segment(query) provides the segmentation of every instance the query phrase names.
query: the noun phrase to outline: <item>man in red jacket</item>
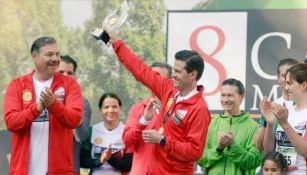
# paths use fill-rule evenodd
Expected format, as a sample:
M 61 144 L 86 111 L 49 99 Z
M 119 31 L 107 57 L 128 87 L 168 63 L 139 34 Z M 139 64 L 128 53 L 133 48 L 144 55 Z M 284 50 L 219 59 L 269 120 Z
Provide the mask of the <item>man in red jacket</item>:
M 113 31 L 106 29 L 110 37 L 110 40 L 120 62 L 133 74 L 135 78 L 150 89 L 162 102 L 162 107 L 159 116 L 160 130 L 143 130 L 142 136 L 145 143 L 150 143 L 154 144 L 154 152 L 149 163 L 150 166 L 148 174 L 193 174 L 194 168 L 194 162 L 199 159 L 202 155 L 206 140 L 207 131 L 210 121 L 210 115 L 207 104 L 203 96 L 203 86 L 197 85 L 197 81 L 201 78 L 204 68 L 204 63 L 201 57 L 196 52 L 187 50 L 180 51 L 175 54 L 175 59 L 172 76 L 173 80 L 163 77 L 146 65 L 124 45 L 123 41 L 118 38 L 117 34 Z M 152 115 L 144 115 L 144 120 L 148 122 L 153 118 L 153 112 Z
M 124 131 L 123 136 L 123 140 L 126 146 L 133 146 L 133 160 L 130 175 L 145 175 L 148 171 L 148 164 L 154 148 L 154 144 L 149 144 L 144 142 L 142 136 L 142 131 L 147 129 L 154 129 L 159 130 L 158 116 L 161 106 L 160 100 L 156 96 L 152 95 L 144 100 L 138 103 L 133 105 L 130 110 L 129 114 Z M 172 70 L 170 65 L 162 63 L 156 62 L 151 65 L 152 69 L 157 72 L 162 76 L 170 78 Z M 156 104 L 157 109 L 155 112 L 155 117 L 149 122 L 144 121 L 144 110 L 151 100 L 154 100 Z
M 44 174 L 53 175 L 69 175 L 73 174 L 72 141 L 72 129 L 77 127 L 80 123 L 82 114 L 82 97 L 80 88 L 77 82 L 72 78 L 56 73 L 60 60 L 60 54 L 55 39 L 51 37 L 42 37 L 35 40 L 31 48 L 31 53 L 35 68 L 33 72 L 15 79 L 11 81 L 7 88 L 4 99 L 4 117 L 7 129 L 12 132 L 12 151 L 10 165 L 10 175 L 40 175 Z

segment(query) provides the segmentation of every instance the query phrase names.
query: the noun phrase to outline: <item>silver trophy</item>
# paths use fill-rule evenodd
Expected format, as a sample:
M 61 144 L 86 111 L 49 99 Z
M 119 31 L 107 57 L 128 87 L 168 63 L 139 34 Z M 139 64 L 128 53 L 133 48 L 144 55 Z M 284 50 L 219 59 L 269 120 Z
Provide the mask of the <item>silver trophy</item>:
M 92 32 L 92 34 L 97 40 L 101 40 L 106 44 L 108 43 L 110 38 L 108 34 L 103 30 L 104 27 L 108 28 L 111 30 L 118 30 L 120 26 L 124 23 L 127 17 L 128 13 L 128 4 L 126 0 L 124 0 L 121 4 L 121 9 L 119 10 L 114 10 L 109 14 L 107 16 L 104 20 L 101 28 L 96 28 L 94 32 Z

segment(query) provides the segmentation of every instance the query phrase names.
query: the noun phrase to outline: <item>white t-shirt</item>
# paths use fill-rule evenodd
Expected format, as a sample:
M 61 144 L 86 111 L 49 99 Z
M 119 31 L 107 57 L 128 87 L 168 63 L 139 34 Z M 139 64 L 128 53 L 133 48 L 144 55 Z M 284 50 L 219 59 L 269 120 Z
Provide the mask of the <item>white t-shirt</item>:
M 293 106 L 294 102 L 293 101 L 285 100 L 281 95 L 281 97 L 275 100 L 274 102 L 279 103 L 277 104 L 283 105 L 285 102 L 286 107 L 290 107 Z
M 306 165 L 307 166 L 305 158 L 301 155 L 297 153 L 297 152 L 287 137 L 285 133 L 279 125 L 276 131 L 276 151 L 280 152 L 284 155 L 287 160 L 289 167 L 289 172 L 287 172 L 287 175 L 306 175 L 307 171 Z M 301 137 L 305 137 L 306 132 L 307 120 L 307 109 L 297 112 L 295 110 L 295 106 L 291 107 L 288 107 L 288 121 L 292 127 Z
M 47 173 L 48 167 L 48 153 L 49 131 L 49 118 L 48 111 L 49 110 L 45 109 L 43 111 L 36 120 L 32 122 L 30 133 L 30 154 L 29 165 L 28 174 L 31 175 L 42 175 Z M 41 92 L 43 91 L 45 87 L 50 87 L 53 80 L 53 77 L 45 82 L 41 82 L 37 80 L 36 80 L 33 75 L 33 80 L 35 89 L 36 97 L 36 103 L 40 102 L 39 101 Z
M 119 151 L 123 151 L 125 148 L 125 144 L 123 143 L 122 136 L 124 129 L 124 125 L 121 121 L 118 126 L 118 127 L 110 131 L 106 129 L 103 122 L 101 122 L 92 126 L 92 134 L 91 141 L 92 145 L 91 152 L 91 157 L 94 159 L 99 158 L 105 149 L 112 143 L 112 152 L 114 153 Z M 107 162 L 104 163 L 104 164 L 97 168 L 93 169 L 93 175 L 121 175 L 120 171 L 114 168 Z

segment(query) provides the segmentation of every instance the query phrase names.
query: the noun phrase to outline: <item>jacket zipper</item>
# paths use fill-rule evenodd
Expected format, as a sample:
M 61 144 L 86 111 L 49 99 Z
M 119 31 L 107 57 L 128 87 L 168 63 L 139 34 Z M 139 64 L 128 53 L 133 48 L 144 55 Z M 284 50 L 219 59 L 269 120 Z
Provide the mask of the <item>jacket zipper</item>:
M 224 166 L 224 175 L 226 174 L 226 169 L 227 161 L 227 157 L 225 157 Z M 230 121 L 229 124 L 230 126 L 229 131 L 231 131 L 232 125 L 232 117 L 230 117 Z

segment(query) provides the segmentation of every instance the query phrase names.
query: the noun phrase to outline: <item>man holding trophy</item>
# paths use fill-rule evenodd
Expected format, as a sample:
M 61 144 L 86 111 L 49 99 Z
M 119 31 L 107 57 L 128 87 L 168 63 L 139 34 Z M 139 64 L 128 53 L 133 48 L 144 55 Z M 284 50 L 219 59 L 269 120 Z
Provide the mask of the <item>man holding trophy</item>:
M 104 43 L 111 43 L 119 60 L 133 75 L 136 79 L 146 86 L 162 101 L 162 105 L 160 113 L 157 117 L 160 124 L 160 130 L 143 130 L 142 136 L 145 143 L 154 144 L 153 154 L 149 163 L 148 174 L 193 174 L 195 161 L 201 158 L 205 145 L 207 132 L 210 121 L 210 115 L 207 104 L 203 96 L 204 87 L 196 83 L 201 78 L 204 68 L 204 62 L 197 52 L 188 50 L 184 50 L 180 51 L 175 54 L 175 62 L 173 68 L 172 80 L 164 77 L 152 70 L 149 66 L 145 65 L 143 61 L 130 51 L 118 37 L 113 26 L 119 26 L 122 22 L 115 25 L 105 25 L 96 39 L 104 40 L 101 35 L 104 31 L 109 38 Z M 144 126 L 149 123 L 153 116 L 152 108 L 146 108 L 143 116 L 139 123 Z M 117 19 L 108 18 L 109 24 L 113 24 Z

